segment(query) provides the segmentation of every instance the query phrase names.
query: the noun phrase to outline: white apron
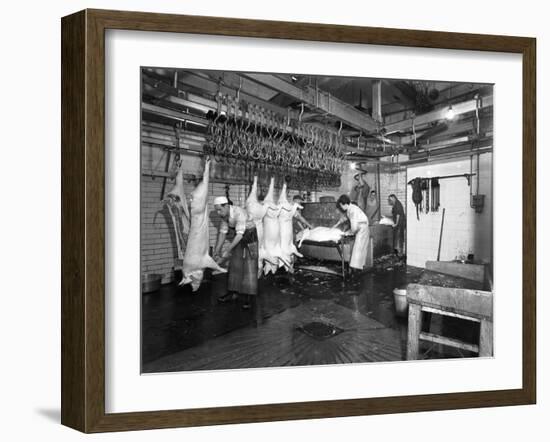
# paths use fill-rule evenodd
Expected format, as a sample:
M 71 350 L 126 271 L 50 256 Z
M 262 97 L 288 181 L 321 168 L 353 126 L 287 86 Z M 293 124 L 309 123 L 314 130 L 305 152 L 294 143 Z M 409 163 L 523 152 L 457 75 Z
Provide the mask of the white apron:
M 367 223 L 361 223 L 355 237 L 351 255 L 350 264 L 349 262 L 350 267 L 357 269 L 362 270 L 366 264 L 367 259 L 368 255 L 368 246 L 370 234 L 369 227 Z
M 355 238 L 349 265 L 353 268 L 362 270 L 366 264 L 368 253 L 368 247 L 370 232 L 368 219 L 364 212 L 358 207 L 350 204 L 347 211 L 347 215 L 350 222 L 351 231 L 355 233 Z

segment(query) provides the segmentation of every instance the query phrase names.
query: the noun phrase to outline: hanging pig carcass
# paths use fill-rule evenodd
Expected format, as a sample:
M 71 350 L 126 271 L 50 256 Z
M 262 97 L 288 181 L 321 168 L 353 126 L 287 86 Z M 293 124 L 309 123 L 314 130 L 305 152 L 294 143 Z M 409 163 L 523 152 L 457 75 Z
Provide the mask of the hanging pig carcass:
M 280 236 L 280 248 L 283 261 L 289 264 L 284 264 L 287 271 L 292 273 L 295 256 L 302 257 L 304 256 L 300 253 L 299 253 L 294 243 L 293 220 L 297 210 L 303 207 L 296 203 L 289 203 L 286 193 L 287 193 L 287 185 L 285 183 L 280 194 L 278 204 L 280 210 L 278 220 L 279 218 Z
M 302 246 L 303 241 L 307 240 L 313 242 L 338 242 L 344 236 L 344 232 L 341 230 L 336 228 L 322 227 L 316 227 L 312 229 L 306 229 L 297 234 L 297 239 L 299 242 L 298 248 Z
M 256 228 L 258 240 L 258 276 L 260 276 L 262 272 L 265 260 L 269 257 L 265 249 L 264 238 L 264 231 L 263 220 L 267 210 L 268 206 L 258 201 L 257 193 L 258 191 L 258 177 L 255 176 L 251 190 L 245 205 L 247 213 L 254 223 Z
M 208 210 L 207 202 L 210 167 L 210 159 L 206 158 L 202 181 L 196 187 L 191 195 L 190 213 L 191 219 L 187 245 L 183 259 L 183 265 L 182 267 L 183 277 L 179 285 L 191 284 L 192 290 L 195 291 L 199 288 L 203 278 L 205 269 L 209 268 L 215 271 L 224 273 L 228 271 L 220 266 L 208 255 L 209 245 Z
M 274 178 L 271 178 L 269 189 L 264 199 L 263 204 L 266 208 L 265 216 L 263 218 L 263 246 L 265 253 L 263 270 L 264 274 L 275 273 L 283 264 L 290 269 L 290 262 L 285 258 L 281 249 L 281 235 L 279 217 L 281 207 L 274 202 Z

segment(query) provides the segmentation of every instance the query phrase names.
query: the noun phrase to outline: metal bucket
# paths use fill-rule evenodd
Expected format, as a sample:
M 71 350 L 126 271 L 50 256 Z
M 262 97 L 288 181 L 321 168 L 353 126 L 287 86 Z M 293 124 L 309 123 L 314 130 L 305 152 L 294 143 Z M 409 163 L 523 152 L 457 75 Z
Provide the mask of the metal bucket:
M 162 275 L 150 273 L 142 274 L 142 293 L 148 293 L 157 291 L 161 285 Z
M 406 295 L 407 291 L 404 289 L 395 288 L 393 291 L 396 311 L 396 315 L 404 317 L 407 316 L 408 310 L 408 303 Z

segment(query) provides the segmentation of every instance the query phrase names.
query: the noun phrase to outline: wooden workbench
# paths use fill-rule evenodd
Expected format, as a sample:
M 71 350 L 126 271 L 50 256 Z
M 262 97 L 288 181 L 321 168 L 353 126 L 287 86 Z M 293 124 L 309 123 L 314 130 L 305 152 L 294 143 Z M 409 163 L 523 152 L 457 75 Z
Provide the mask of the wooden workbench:
M 407 299 L 409 304 L 408 327 L 407 360 L 419 359 L 419 341 L 423 340 L 445 345 L 477 353 L 482 357 L 492 356 L 493 352 L 493 292 L 482 290 L 483 286 L 481 282 L 425 270 L 418 283 L 410 283 L 407 287 Z M 421 331 L 422 317 L 424 313 L 455 317 L 480 324 L 480 334 L 479 343 L 475 345 L 447 337 Z

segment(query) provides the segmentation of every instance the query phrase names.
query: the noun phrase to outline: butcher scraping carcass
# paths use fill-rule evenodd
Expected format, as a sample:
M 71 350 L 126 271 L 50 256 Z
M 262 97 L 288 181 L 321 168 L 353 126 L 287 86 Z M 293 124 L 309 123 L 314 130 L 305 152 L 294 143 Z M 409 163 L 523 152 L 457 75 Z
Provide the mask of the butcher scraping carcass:
M 282 256 L 290 265 L 285 264 L 286 270 L 292 273 L 293 271 L 294 256 L 303 257 L 302 253 L 299 253 L 294 243 L 293 219 L 296 214 L 297 210 L 303 207 L 297 203 L 290 204 L 286 196 L 287 184 L 285 183 L 280 194 L 278 204 L 280 211 L 279 216 L 280 238 L 280 248 Z
M 208 208 L 207 202 L 210 168 L 210 159 L 206 158 L 202 181 L 196 187 L 191 195 L 191 207 L 190 211 L 191 219 L 187 245 L 184 256 L 182 269 L 183 277 L 179 285 L 191 284 L 193 291 L 197 291 L 203 279 L 205 268 L 210 268 L 218 272 L 224 273 L 228 271 L 220 266 L 208 255 L 209 247 Z

